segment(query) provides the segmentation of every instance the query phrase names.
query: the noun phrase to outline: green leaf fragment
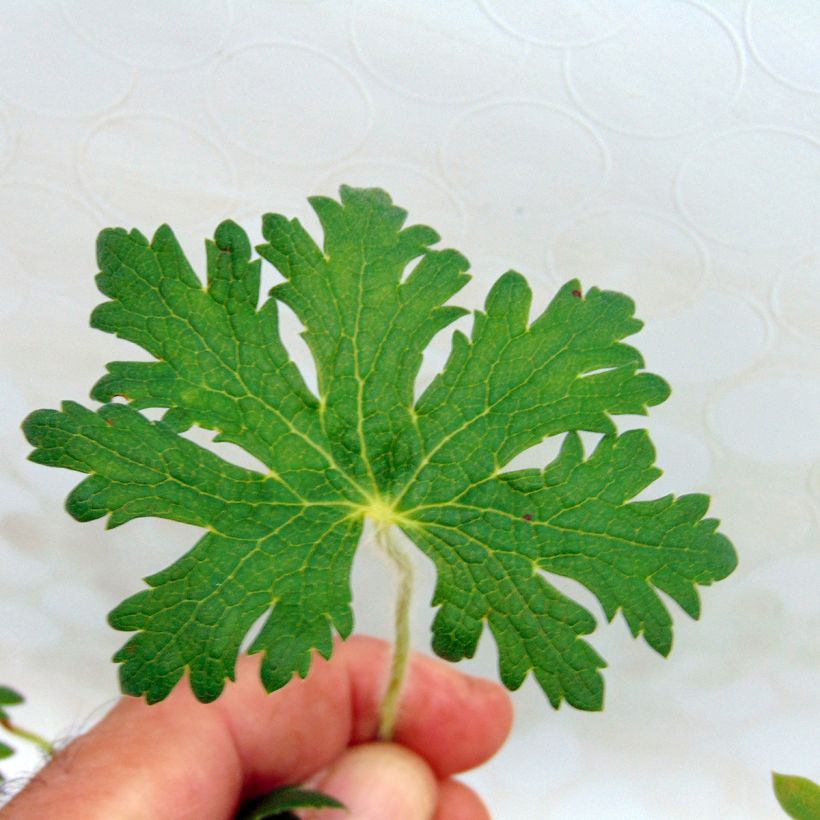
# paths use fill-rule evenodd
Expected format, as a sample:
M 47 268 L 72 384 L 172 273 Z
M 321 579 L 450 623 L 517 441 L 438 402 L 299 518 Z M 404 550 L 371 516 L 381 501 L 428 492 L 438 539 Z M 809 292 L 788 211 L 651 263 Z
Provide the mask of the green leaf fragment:
M 321 792 L 292 786 L 286 786 L 278 789 L 261 798 L 253 801 L 242 809 L 238 816 L 238 820 L 283 820 L 296 817 L 290 810 L 304 808 L 326 808 L 345 809 L 344 805 L 337 800 Z
M 486 622 L 498 645 L 502 681 L 514 689 L 532 672 L 552 703 L 597 710 L 602 705 L 604 662 L 583 637 L 594 629 L 594 617 L 548 582 L 550 574 L 575 578 L 596 595 L 608 620 L 622 611 L 631 631 L 663 655 L 672 647 L 671 615 L 658 593 L 666 593 L 692 617 L 699 615 L 697 587 L 726 577 L 737 563 L 732 545 L 705 516 L 709 500 L 701 494 L 633 501 L 659 474 L 646 431 L 618 433 L 612 416 L 643 413 L 669 396 L 664 380 L 643 370 L 642 356 L 622 340 L 641 329 L 629 297 L 568 282 L 540 314 L 531 319 L 532 294 L 524 278 L 511 270 L 495 283 L 468 336 L 456 330 L 446 366 L 417 400 L 413 394 L 424 351 L 434 336 L 466 312 L 446 303 L 468 280 L 466 259 L 455 251 L 430 249 L 439 237 L 427 226 L 404 227 L 406 216 L 381 190 L 341 188 L 341 199 L 312 198 L 325 235 L 321 249 L 297 221 L 270 214 L 263 218 L 264 244 L 256 250 L 286 278 L 258 307 L 260 267 L 241 228 L 225 221 L 207 245 L 207 286 L 192 271 L 169 227 L 161 227 L 150 242 L 137 231 L 104 230 L 98 241 L 99 289 L 110 299 L 94 311 L 91 324 L 137 344 L 154 356 L 152 362 L 113 362 L 91 393 L 103 405 L 94 412 L 74 403 L 35 412 L 23 423 L 34 461 L 90 474 L 69 496 L 66 509 L 81 522 L 108 515 L 108 527 L 145 515 L 182 521 L 205 531 L 194 548 L 110 613 L 113 627 L 136 633 L 117 654 L 123 691 L 161 701 L 186 671 L 198 699 L 213 700 L 232 676 L 240 643 L 256 620 L 266 617 L 250 651 L 263 653 L 262 680 L 269 691 L 308 671 L 312 650 L 329 658 L 334 632 L 346 638 L 353 628 L 348 574 L 365 517 L 398 526 L 436 566 L 433 648 L 451 661 L 472 656 Z M 318 396 L 310 391 L 278 335 L 278 302 L 286 303 L 300 318 L 318 373 Z M 266 466 L 265 473 L 238 467 L 180 435 L 192 425 L 215 431 L 215 439 L 240 446 Z M 503 471 L 513 458 L 550 436 L 564 436 L 559 456 L 543 469 Z M 577 430 L 604 434 L 592 453 L 585 455 Z M 149 421 L 139 409 L 166 408 L 162 421 Z
M 0 686 L 0 705 L 7 706 L 20 704 L 24 702 L 24 698 L 20 693 L 8 686 Z
M 0 722 L 3 723 L 5 728 L 11 730 L 10 717 L 8 713 L 4 707 L 17 705 L 23 703 L 24 699 L 22 695 L 11 687 L 0 685 Z M 15 749 L 7 744 L 0 742 L 0 759 L 7 759 L 15 754 Z M 5 780 L 5 776 L 0 772 L 0 784 Z
M 780 774 L 773 771 L 772 780 L 775 794 L 781 806 L 788 815 L 796 820 L 818 820 L 820 816 L 820 785 L 804 777 Z

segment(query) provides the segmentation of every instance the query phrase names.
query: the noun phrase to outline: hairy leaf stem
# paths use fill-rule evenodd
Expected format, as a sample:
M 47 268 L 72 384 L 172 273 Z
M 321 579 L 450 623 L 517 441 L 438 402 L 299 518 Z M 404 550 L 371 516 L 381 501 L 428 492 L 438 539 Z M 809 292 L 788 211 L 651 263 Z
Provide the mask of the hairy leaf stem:
M 399 700 L 409 660 L 410 636 L 409 616 L 414 574 L 411 559 L 402 547 L 392 538 L 390 525 L 380 522 L 376 529 L 376 540 L 381 548 L 394 564 L 398 575 L 398 586 L 395 611 L 395 640 L 388 683 L 380 708 L 378 734 L 379 740 L 388 741 L 392 739 L 398 712 Z

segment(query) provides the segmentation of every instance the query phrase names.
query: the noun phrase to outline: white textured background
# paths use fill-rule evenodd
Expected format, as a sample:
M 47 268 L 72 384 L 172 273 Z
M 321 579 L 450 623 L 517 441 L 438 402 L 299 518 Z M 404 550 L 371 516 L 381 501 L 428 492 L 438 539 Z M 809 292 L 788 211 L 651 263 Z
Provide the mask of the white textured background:
M 116 3 L 104 0 L 0 2 L 0 421 L 0 667 L 2 678 L 29 695 L 19 720 L 52 735 L 72 734 L 100 715 L 116 693 L 115 670 L 107 659 L 124 637 L 105 626 L 106 611 L 195 541 L 189 527 L 147 520 L 105 534 L 102 522 L 78 525 L 61 508 L 78 475 L 29 464 L 18 425 L 27 411 L 68 398 L 83 401 L 106 361 L 140 355 L 136 348 L 87 327 L 89 311 L 101 298 L 93 286 L 95 233 L 103 226 L 174 227 L 201 268 L 204 238 L 224 216 L 235 216 L 258 238 L 259 214 L 270 209 L 311 219 L 304 199 L 311 193 L 334 193 L 340 183 L 379 185 L 471 259 L 475 277 L 460 300 L 477 307 L 493 280 L 510 265 L 529 276 L 540 307 L 566 278 L 624 290 L 634 297 L 648 327 L 635 339 L 652 369 L 670 379 L 675 393 L 648 421 L 665 471 L 656 491 L 708 491 L 742 562 L 734 577 L 704 592 L 700 624 L 676 612 L 676 646 L 667 662 L 630 636 L 620 618 L 592 638 L 609 662 L 605 713 L 553 712 L 531 680 L 514 696 L 518 723 L 503 754 L 467 779 L 486 797 L 496 818 L 760 818 L 780 816 L 768 784 L 771 768 L 820 778 L 820 431 L 820 4 L 813 0 L 448 0 L 441 2 L 216 0 Z M 390 594 L 378 579 L 384 568 L 364 551 L 355 573 L 359 631 L 389 635 Z M 432 576 L 425 565 L 415 624 L 416 646 L 427 648 Z M 495 648 L 485 634 L 477 660 L 464 666 L 494 676 Z M 428 380 L 447 355 L 449 332 L 437 339 L 422 373 Z M 35 757 L 23 755 L 11 771 L 31 766 Z

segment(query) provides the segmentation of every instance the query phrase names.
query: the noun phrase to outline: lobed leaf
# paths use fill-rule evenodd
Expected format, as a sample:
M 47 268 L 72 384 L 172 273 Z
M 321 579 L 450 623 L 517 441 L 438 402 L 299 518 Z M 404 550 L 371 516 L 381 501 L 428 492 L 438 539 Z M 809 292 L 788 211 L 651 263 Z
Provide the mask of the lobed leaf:
M 641 329 L 629 297 L 568 282 L 538 316 L 531 318 L 532 293 L 524 278 L 510 270 L 495 283 L 468 336 L 454 331 L 450 355 L 443 369 L 417 400 L 413 393 L 424 351 L 435 335 L 467 312 L 447 303 L 468 280 L 466 259 L 455 251 L 430 249 L 439 237 L 427 226 L 405 226 L 406 215 L 382 190 L 341 188 L 340 199 L 312 198 L 325 237 L 321 248 L 295 219 L 265 215 L 260 256 L 274 264 L 285 279 L 259 304 L 260 266 L 241 227 L 225 221 L 207 244 L 207 283 L 199 281 L 167 225 L 149 241 L 137 231 L 104 230 L 98 241 L 99 289 L 109 299 L 93 312 L 91 325 L 134 342 L 151 354 L 153 362 L 113 362 L 91 393 L 102 405 L 93 411 L 67 401 L 60 410 L 37 410 L 23 424 L 35 461 L 88 473 L 66 501 L 69 513 L 82 522 L 107 515 L 110 527 L 147 514 L 182 521 L 204 531 L 194 548 L 115 609 L 109 619 L 115 628 L 136 633 L 117 654 L 123 691 L 160 701 L 186 672 L 197 698 L 211 701 L 232 677 L 239 647 L 254 622 L 264 622 L 249 651 L 263 653 L 262 680 L 269 691 L 308 671 L 312 651 L 330 656 L 334 631 L 345 638 L 353 629 L 348 575 L 365 517 L 395 525 L 436 565 L 433 649 L 452 661 L 473 655 L 486 622 L 498 646 L 501 679 L 513 689 L 532 673 L 555 707 L 564 700 L 584 710 L 602 707 L 604 661 L 585 639 L 595 626 L 594 616 L 549 583 L 550 574 L 574 578 L 596 595 L 608 620 L 621 611 L 631 631 L 663 655 L 672 647 L 672 620 L 661 591 L 693 617 L 700 615 L 697 588 L 729 575 L 736 563 L 733 547 L 706 515 L 708 499 L 700 494 L 633 501 L 659 474 L 646 431 L 618 434 L 614 416 L 643 413 L 669 396 L 664 380 L 646 371 L 639 352 L 623 341 Z M 299 318 L 318 373 L 318 396 L 311 393 L 279 336 L 277 303 L 289 306 Z M 215 440 L 237 444 L 266 466 L 265 474 L 236 466 L 181 435 L 193 424 L 215 432 Z M 543 469 L 504 471 L 513 458 L 550 436 L 564 436 L 560 454 Z M 591 455 L 584 454 L 578 430 L 603 434 Z M 165 408 L 162 421 L 150 421 L 138 411 Z

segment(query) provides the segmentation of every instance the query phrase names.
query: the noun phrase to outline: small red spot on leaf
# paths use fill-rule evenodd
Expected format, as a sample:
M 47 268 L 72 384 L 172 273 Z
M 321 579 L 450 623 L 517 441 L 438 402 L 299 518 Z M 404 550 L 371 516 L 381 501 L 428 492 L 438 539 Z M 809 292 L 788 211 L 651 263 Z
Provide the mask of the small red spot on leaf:
M 112 420 L 108 419 L 104 419 L 105 422 L 107 426 L 112 427 L 113 425 L 113 424 Z
M 575 298 L 580 298 L 582 297 L 582 293 L 579 289 L 575 289 L 571 291 L 572 296 L 577 297 Z
M 533 516 L 529 513 L 525 513 L 522 517 L 523 517 L 523 519 L 527 521 L 531 521 Z

